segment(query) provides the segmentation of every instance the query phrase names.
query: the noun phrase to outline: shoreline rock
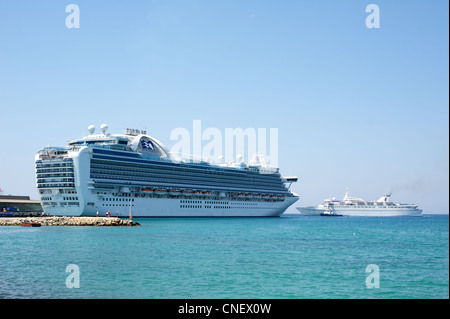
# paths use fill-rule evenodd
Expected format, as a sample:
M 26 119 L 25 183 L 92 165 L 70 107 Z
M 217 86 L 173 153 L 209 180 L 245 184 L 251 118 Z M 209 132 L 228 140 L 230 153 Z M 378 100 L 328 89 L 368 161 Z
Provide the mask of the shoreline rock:
M 0 226 L 21 226 L 22 221 L 27 220 L 33 222 L 37 222 L 41 224 L 41 226 L 140 226 L 140 224 L 131 220 L 127 219 L 123 219 L 115 217 L 87 217 L 79 216 L 75 217 L 61 216 L 46 216 L 44 217 L 4 217 L 0 218 Z

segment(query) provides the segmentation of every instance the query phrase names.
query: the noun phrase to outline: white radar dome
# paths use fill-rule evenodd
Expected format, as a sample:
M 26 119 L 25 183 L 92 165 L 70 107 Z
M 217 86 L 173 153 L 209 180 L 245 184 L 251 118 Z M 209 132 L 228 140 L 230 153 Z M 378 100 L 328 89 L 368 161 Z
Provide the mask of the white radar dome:
M 101 131 L 102 129 L 103 134 L 107 134 L 106 133 L 108 129 L 108 125 L 106 124 L 102 124 L 100 127 Z
M 88 128 L 89 133 L 92 134 L 93 134 L 95 130 L 95 126 L 94 125 L 90 125 Z

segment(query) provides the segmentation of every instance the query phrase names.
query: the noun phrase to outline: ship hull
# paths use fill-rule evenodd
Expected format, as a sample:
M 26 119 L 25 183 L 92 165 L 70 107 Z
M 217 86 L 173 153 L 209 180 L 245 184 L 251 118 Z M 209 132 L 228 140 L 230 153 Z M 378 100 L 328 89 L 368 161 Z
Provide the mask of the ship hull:
M 327 210 L 323 209 L 319 209 L 312 207 L 299 207 L 295 208 L 303 215 L 308 216 L 320 216 L 320 214 L 325 212 Z
M 406 216 L 418 216 L 422 214 L 422 210 L 418 209 L 408 208 L 392 208 L 368 208 L 364 209 L 356 208 L 350 208 L 342 209 L 336 208 L 332 211 L 337 214 L 341 214 L 343 216 L 366 217 L 383 217 Z M 327 210 L 322 209 L 311 207 L 298 207 L 297 210 L 301 213 L 306 216 L 318 216 Z
M 291 205 L 299 198 L 294 196 L 286 198 L 283 202 L 266 202 L 200 199 L 195 197 L 185 198 L 134 198 L 130 207 L 130 203 L 126 198 L 119 204 L 106 204 L 101 200 L 94 202 L 90 205 L 83 208 L 78 207 L 54 208 L 48 207 L 45 212 L 57 216 L 96 216 L 98 211 L 98 216 L 105 216 L 109 212 L 112 217 L 129 217 L 130 213 L 133 217 L 278 217 Z

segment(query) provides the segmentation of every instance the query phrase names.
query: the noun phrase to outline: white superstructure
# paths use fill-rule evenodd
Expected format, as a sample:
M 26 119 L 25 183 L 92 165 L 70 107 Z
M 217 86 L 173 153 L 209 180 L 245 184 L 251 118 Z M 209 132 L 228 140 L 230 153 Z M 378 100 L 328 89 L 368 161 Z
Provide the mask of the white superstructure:
M 291 183 L 297 181 L 297 177 L 281 177 L 278 168 L 273 168 L 257 162 L 249 164 L 239 163 L 213 165 L 201 159 L 196 160 L 171 154 L 163 144 L 143 131 L 128 129 L 125 134 L 109 134 L 107 125 L 101 125 L 102 134 L 94 134 L 95 126 L 88 127 L 90 135 L 69 141 L 67 147 L 47 147 L 37 153 L 35 158 L 37 186 L 44 211 L 53 215 L 76 216 L 104 216 L 109 211 L 111 216 L 127 216 L 131 213 L 135 217 L 240 217 L 279 216 L 292 204 L 298 200 L 298 196 L 289 190 Z
M 303 207 L 297 207 L 297 210 L 304 215 L 317 216 L 326 212 L 332 212 L 335 214 L 339 214 L 343 216 L 371 216 L 375 217 L 392 216 L 416 216 L 421 214 L 422 210 L 417 207 L 419 206 L 412 204 L 401 204 L 390 201 L 391 194 L 385 195 L 376 201 L 366 201 L 360 198 L 352 197 L 349 196 L 349 191 L 348 189 L 342 201 L 334 199 L 336 198 L 327 199 L 321 204 L 317 206 Z

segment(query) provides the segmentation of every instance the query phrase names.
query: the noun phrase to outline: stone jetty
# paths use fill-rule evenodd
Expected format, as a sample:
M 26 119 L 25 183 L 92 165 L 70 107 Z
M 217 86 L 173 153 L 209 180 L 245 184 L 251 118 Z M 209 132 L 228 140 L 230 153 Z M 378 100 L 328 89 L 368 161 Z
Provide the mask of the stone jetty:
M 112 217 L 78 217 L 52 216 L 48 217 L 47 216 L 43 217 L 12 217 L 0 218 L 0 226 L 21 226 L 22 221 L 27 220 L 33 222 L 37 222 L 41 224 L 41 226 L 139 226 L 140 224 L 131 220 Z

